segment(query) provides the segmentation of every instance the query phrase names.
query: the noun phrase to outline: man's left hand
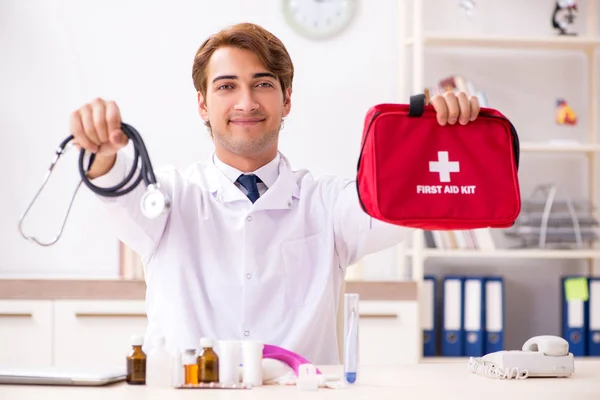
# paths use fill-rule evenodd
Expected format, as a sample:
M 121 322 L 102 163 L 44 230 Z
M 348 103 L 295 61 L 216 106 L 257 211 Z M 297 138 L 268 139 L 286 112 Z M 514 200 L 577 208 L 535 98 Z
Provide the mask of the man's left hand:
M 449 91 L 442 95 L 437 95 L 432 97 L 429 102 L 435 108 L 438 123 L 443 126 L 447 124 L 454 125 L 457 121 L 462 125 L 464 125 L 471 121 L 474 121 L 478 115 L 480 110 L 480 105 L 476 96 L 471 96 L 470 98 L 463 92 L 456 93 Z

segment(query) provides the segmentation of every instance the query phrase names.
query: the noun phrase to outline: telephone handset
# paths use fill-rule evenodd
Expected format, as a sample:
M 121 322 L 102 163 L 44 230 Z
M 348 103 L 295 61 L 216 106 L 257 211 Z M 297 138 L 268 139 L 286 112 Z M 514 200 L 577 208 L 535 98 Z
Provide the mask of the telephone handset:
M 570 377 L 574 371 L 574 359 L 573 354 L 569 352 L 568 342 L 564 339 L 556 336 L 543 335 L 534 337 L 526 341 L 521 350 L 500 351 L 488 354 L 480 358 L 470 357 L 468 366 L 472 372 L 492 378 L 507 379 L 525 379 L 529 377 Z

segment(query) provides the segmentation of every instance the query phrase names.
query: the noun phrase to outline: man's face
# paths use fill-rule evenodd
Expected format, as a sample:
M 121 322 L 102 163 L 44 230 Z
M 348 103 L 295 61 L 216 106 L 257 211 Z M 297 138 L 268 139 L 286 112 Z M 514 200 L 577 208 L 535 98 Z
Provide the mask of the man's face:
M 221 47 L 214 52 L 209 62 L 207 70 L 207 84 L 206 99 L 199 92 L 198 97 L 200 113 L 205 122 L 209 122 L 216 145 L 232 153 L 248 157 L 260 154 L 267 150 L 277 148 L 277 140 L 283 117 L 288 116 L 290 109 L 290 90 L 286 90 L 287 98 L 284 98 L 281 86 L 276 76 L 266 69 L 257 56 L 251 51 L 230 47 Z

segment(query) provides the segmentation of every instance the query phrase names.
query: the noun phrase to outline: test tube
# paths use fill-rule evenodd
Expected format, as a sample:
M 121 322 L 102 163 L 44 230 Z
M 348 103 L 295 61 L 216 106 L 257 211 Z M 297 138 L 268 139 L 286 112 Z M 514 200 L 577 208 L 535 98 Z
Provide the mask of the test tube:
M 239 383 L 239 370 L 240 354 L 239 347 L 240 345 L 238 341 L 222 340 L 218 342 L 219 349 L 218 353 L 219 357 L 219 383 L 226 384 L 235 384 Z
M 346 293 L 344 297 L 344 380 L 349 384 L 354 384 L 357 379 L 359 358 L 358 360 L 359 346 L 359 329 L 358 325 L 359 319 L 359 295 L 356 293 Z
M 262 370 L 263 350 L 264 346 L 262 342 L 254 341 L 243 341 L 242 344 L 243 368 L 243 383 L 253 386 L 262 386 Z

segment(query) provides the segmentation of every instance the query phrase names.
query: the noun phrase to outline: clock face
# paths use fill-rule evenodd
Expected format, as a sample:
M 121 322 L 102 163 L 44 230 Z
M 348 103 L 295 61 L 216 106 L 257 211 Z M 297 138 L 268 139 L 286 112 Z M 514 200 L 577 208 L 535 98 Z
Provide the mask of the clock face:
M 351 21 L 355 13 L 357 0 L 283 0 L 284 13 L 288 22 L 296 31 L 306 37 L 313 39 L 323 39 L 331 37 L 342 31 Z

